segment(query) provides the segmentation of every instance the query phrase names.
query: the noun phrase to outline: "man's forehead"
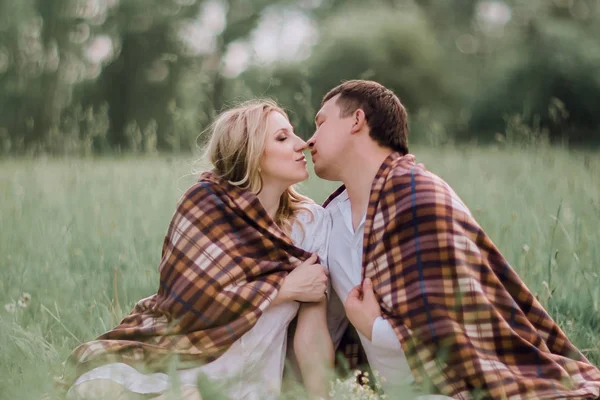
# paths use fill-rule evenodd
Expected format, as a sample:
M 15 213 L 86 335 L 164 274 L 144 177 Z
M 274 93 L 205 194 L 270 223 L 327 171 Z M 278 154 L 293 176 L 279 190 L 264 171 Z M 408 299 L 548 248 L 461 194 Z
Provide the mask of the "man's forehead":
M 332 109 L 334 109 L 338 108 L 337 104 L 336 103 L 340 95 L 339 94 L 331 98 L 324 103 L 321 108 L 317 113 L 316 118 L 322 117 L 326 115 L 331 113 Z

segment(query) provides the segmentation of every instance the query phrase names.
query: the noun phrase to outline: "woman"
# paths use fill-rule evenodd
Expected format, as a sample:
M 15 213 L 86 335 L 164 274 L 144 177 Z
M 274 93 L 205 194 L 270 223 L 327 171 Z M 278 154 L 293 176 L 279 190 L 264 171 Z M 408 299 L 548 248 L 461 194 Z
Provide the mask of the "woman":
M 298 313 L 294 345 L 297 360 L 308 390 L 315 395 L 327 398 L 328 386 L 326 370 L 333 363 L 333 350 L 325 319 L 326 270 L 317 260 L 325 261 L 329 226 L 327 214 L 309 199 L 298 194 L 292 185 L 308 178 L 303 150 L 306 144 L 295 135 L 285 112 L 272 101 L 251 101 L 221 114 L 214 123 L 206 153 L 214 169 L 203 174 L 181 199 L 168 230 L 163 246 L 158 293 L 140 301 L 118 327 L 91 342 L 80 345 L 69 358 L 67 382 L 73 382 L 68 394 L 71 398 L 84 399 L 99 397 L 161 399 L 173 380 L 165 373 L 173 362 L 177 362 L 177 376 L 184 399 L 200 399 L 196 386 L 199 374 L 217 381 L 230 397 L 238 399 L 273 398 L 279 394 L 284 364 L 287 326 Z

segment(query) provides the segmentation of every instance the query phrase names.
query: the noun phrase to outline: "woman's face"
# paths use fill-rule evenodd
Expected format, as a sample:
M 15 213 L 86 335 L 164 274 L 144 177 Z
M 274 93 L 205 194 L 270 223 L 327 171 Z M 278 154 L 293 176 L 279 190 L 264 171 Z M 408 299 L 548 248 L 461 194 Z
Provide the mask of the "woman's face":
M 293 128 L 287 118 L 277 111 L 271 111 L 267 120 L 267 134 L 266 138 L 265 149 L 260 162 L 261 175 L 264 185 L 276 185 L 286 188 L 294 184 L 302 181 L 308 179 L 307 163 L 303 153 L 306 143 L 300 138 L 294 134 Z

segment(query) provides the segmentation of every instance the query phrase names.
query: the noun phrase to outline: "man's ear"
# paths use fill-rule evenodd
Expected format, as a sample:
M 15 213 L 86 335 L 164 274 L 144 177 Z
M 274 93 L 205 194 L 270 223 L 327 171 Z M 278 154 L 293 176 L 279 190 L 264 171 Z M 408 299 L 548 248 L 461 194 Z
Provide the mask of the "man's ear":
M 351 134 L 355 134 L 361 132 L 367 127 L 367 123 L 366 118 L 364 111 L 360 108 L 359 108 L 352 113 L 353 122 L 351 130 Z

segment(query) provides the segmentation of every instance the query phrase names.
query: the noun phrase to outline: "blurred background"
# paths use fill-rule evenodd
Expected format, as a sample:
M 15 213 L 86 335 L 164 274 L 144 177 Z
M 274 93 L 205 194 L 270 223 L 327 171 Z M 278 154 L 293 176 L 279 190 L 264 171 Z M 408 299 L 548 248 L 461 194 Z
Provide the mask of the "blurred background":
M 436 146 L 459 143 L 534 146 L 542 143 L 587 148 L 600 144 L 600 113 L 593 112 L 600 97 L 600 0 L 389 0 L 385 1 L 321 0 L 0 0 L 0 155 L 76 155 L 151 152 L 189 152 L 197 148 L 199 134 L 205 130 L 217 112 L 237 102 L 254 97 L 272 97 L 286 107 L 298 133 L 305 138 L 313 134 L 313 119 L 324 93 L 345 79 L 374 79 L 394 90 L 409 110 L 412 143 Z
M 249 98 L 272 97 L 287 109 L 297 134 L 307 139 L 314 131 L 314 116 L 325 93 L 345 79 L 373 79 L 394 90 L 409 110 L 410 146 L 419 161 L 450 183 L 529 288 L 586 357 L 600 366 L 600 112 L 595 112 L 600 98 L 600 0 L 5 0 L 0 0 L 0 227 L 0 305 L 0 337 L 5 338 L 0 353 L 0 399 L 56 399 L 53 377 L 62 375 L 62 364 L 78 343 L 92 339 L 116 325 L 140 299 L 156 292 L 161 245 L 178 198 L 197 178 L 194 161 L 216 113 Z M 313 176 L 299 189 L 320 203 L 339 185 Z M 336 397 L 359 399 L 362 391 Z M 292 392 L 281 398 L 298 399 Z

